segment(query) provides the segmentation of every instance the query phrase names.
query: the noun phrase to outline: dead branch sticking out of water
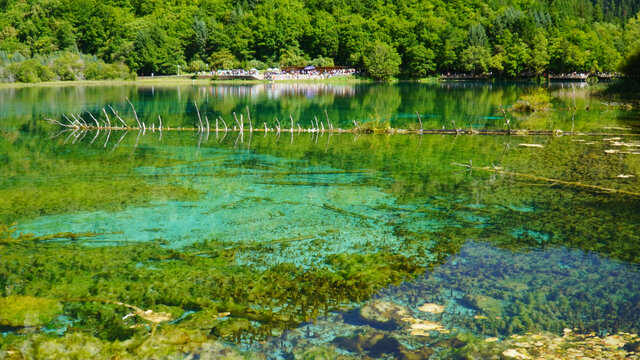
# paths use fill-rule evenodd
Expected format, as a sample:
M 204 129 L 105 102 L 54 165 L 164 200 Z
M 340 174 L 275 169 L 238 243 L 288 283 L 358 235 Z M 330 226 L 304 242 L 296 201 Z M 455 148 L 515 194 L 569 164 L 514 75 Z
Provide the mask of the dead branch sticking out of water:
M 501 104 L 500 107 L 500 108 L 503 115 L 505 122 L 506 127 L 507 125 L 507 135 L 509 135 L 511 134 L 510 119 L 508 119 L 504 108 Z
M 457 135 L 461 134 L 460 133 L 459 129 L 456 127 L 455 120 L 452 119 L 453 128 L 454 128 L 456 136 Z
M 130 100 L 126 97 L 127 102 L 129 103 L 133 111 L 135 119 L 138 124 L 138 129 L 140 129 L 142 127 L 137 115 L 137 113 L 133 105 Z
M 153 337 L 159 324 L 173 320 L 173 316 L 169 313 L 163 312 L 158 312 L 151 310 L 144 310 L 134 305 L 128 304 L 118 301 L 106 299 L 90 298 L 72 298 L 70 299 L 64 299 L 63 302 L 96 302 L 126 307 L 133 310 L 133 312 L 128 314 L 123 317 L 124 320 L 130 317 L 137 317 L 151 324 L 152 329 L 150 337 Z M 132 325 L 131 328 L 140 327 L 139 325 Z
M 421 118 L 418 111 L 416 111 L 417 119 L 419 123 L 420 127 L 420 129 L 421 133 L 424 129 L 423 130 L 423 125 L 421 119 Z
M 202 120 L 197 103 L 194 100 L 194 105 L 196 109 L 197 114 L 199 122 L 198 132 L 203 132 L 203 128 L 204 129 Z M 235 113 L 234 114 L 235 116 Z
M 460 166 L 468 168 L 470 170 L 477 170 L 518 177 L 548 182 L 555 184 L 559 184 L 571 187 L 589 189 L 609 193 L 615 193 L 640 197 L 640 193 L 632 191 L 611 188 L 595 185 L 585 184 L 580 182 L 555 179 L 517 172 L 506 171 L 499 167 L 494 166 L 490 167 L 474 167 L 471 162 L 470 165 L 456 163 L 452 163 L 452 165 Z

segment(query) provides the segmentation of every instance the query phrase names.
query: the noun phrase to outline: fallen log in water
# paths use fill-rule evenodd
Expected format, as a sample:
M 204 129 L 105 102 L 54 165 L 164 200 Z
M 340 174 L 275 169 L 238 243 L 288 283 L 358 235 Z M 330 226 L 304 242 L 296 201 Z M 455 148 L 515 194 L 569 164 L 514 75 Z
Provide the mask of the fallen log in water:
M 426 129 L 420 130 L 395 128 L 379 129 L 367 129 L 359 127 L 353 128 L 323 128 L 319 129 L 313 128 L 301 128 L 295 129 L 278 127 L 274 128 L 268 128 L 265 123 L 265 127 L 249 129 L 236 127 L 232 128 L 217 129 L 216 132 L 220 131 L 227 132 L 272 132 L 276 133 L 280 132 L 289 133 L 317 133 L 324 132 L 336 134 L 402 134 L 425 135 L 501 135 L 524 136 L 640 136 L 640 134 L 628 133 L 592 132 L 565 132 L 561 130 L 531 130 L 523 129 L 519 130 L 483 129 Z M 68 128 L 81 131 L 95 131 L 99 130 L 112 131 L 142 131 L 146 129 L 135 126 L 112 126 L 76 125 L 62 124 L 55 120 L 51 119 L 45 119 L 50 122 Z M 160 131 L 198 132 L 202 132 L 201 128 L 197 127 L 155 127 L 154 123 L 154 129 Z M 202 128 L 206 133 L 206 126 Z
M 333 126 L 326 111 L 327 128 L 318 121 L 317 115 L 312 119 L 310 128 L 301 127 L 297 122 L 297 129 L 293 126 L 294 118 L 289 114 L 291 124 L 289 128 L 284 128 L 277 117 L 275 128 L 269 128 L 265 122 L 263 128 L 253 128 L 249 111 L 247 106 L 247 118 L 249 122 L 249 129 L 245 128 L 242 113 L 239 119 L 235 112 L 232 114 L 237 125 L 230 129 L 222 116 L 217 116 L 215 130 L 216 134 L 222 130 L 218 125 L 218 119 L 222 121 L 224 128 L 224 132 L 233 131 L 242 133 L 247 132 L 273 132 L 278 134 L 283 133 L 317 133 L 378 134 L 406 134 L 425 135 L 429 134 L 452 135 L 486 135 L 541 136 L 640 136 L 640 134 L 627 133 L 595 132 L 565 132 L 559 129 L 553 130 L 541 130 L 513 129 L 503 107 L 500 108 L 504 116 L 506 129 L 472 129 L 458 128 L 452 119 L 453 129 L 424 129 L 419 113 L 416 112 L 419 128 L 410 129 L 392 128 L 380 128 L 364 127 L 353 119 L 353 128 L 337 128 Z M 121 124 L 112 124 L 105 108 L 102 109 L 107 121 L 100 120 L 87 111 L 94 123 L 87 122 L 79 115 L 70 114 L 71 120 L 66 114 L 62 115 L 63 121 L 48 118 L 44 120 L 52 124 L 60 126 L 70 130 L 81 131 L 139 131 L 144 133 L 147 127 L 145 123 L 139 119 L 134 106 L 130 100 L 126 98 L 133 112 L 136 124 L 130 126 L 112 106 L 108 106 Z M 158 115 L 159 125 L 153 124 L 148 128 L 160 131 L 176 131 L 206 133 L 210 132 L 208 119 L 206 119 L 206 128 L 196 102 L 194 102 L 197 114 L 197 123 L 190 127 L 177 127 L 163 126 L 161 119 Z

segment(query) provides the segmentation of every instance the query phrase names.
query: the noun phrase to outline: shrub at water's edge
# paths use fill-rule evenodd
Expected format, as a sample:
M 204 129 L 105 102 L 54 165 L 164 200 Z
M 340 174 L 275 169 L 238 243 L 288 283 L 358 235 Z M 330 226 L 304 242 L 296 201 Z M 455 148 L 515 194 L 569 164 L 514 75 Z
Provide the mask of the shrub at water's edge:
M 542 88 L 539 88 L 534 91 L 528 94 L 521 96 L 518 100 L 512 107 L 512 111 L 522 112 L 526 112 L 545 111 L 551 109 L 551 97 L 546 89 Z
M 39 56 L 32 58 L 26 58 L 18 54 L 0 57 L 0 82 L 36 83 L 59 80 L 64 81 L 87 80 L 132 79 L 136 77 L 125 64 L 119 63 L 108 64 L 94 56 L 90 56 L 71 52 L 60 52 L 49 56 Z

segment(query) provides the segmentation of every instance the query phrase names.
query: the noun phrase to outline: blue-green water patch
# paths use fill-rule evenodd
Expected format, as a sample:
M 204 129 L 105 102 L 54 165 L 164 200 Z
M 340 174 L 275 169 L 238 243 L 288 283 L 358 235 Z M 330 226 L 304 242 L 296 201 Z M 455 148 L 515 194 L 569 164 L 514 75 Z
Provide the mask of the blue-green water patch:
M 226 243 L 251 247 L 236 256 L 238 264 L 267 268 L 279 263 L 287 262 L 307 267 L 322 265 L 324 257 L 336 254 L 359 253 L 397 247 L 398 239 L 394 234 L 394 224 L 389 223 L 396 215 L 394 198 L 380 189 L 388 180 L 367 169 L 349 172 L 326 166 L 310 167 L 303 161 L 286 160 L 268 156 L 213 149 L 201 152 L 198 161 L 190 161 L 174 166 L 137 168 L 137 172 L 151 183 L 169 180 L 178 185 L 194 188 L 203 194 L 198 201 L 170 201 L 156 202 L 144 207 L 131 207 L 115 213 L 102 211 L 46 216 L 20 224 L 23 229 L 37 229 L 36 235 L 50 233 L 64 225 L 67 231 L 78 233 L 90 232 L 102 234 L 94 238 L 90 244 L 116 244 L 123 241 L 140 241 L 165 240 L 170 248 L 179 249 L 204 239 L 213 239 Z M 422 231 L 439 225 L 435 223 L 416 223 Z M 410 248 L 404 255 L 413 256 Z

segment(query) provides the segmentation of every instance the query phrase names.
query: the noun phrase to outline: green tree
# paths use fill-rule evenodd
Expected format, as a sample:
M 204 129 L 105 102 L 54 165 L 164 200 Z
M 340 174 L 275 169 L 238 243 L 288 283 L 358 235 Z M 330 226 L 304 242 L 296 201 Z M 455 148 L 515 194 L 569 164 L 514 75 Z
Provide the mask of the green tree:
M 436 71 L 435 54 L 432 50 L 422 45 L 416 45 L 407 49 L 406 54 L 406 65 L 409 77 L 424 77 Z
M 491 59 L 491 54 L 488 48 L 481 46 L 470 46 L 461 53 L 460 60 L 463 64 L 464 70 L 479 74 L 485 73 L 488 71 Z
M 591 71 L 596 72 L 609 72 L 616 71 L 620 64 L 622 57 L 618 49 L 625 46 L 617 41 L 622 38 L 622 31 L 617 25 L 611 24 L 604 24 L 596 23 L 594 26 L 594 32 L 590 34 L 590 40 L 591 50 L 589 54 L 591 65 Z
M 203 60 L 197 59 L 198 60 L 194 60 L 190 61 L 186 70 L 193 73 L 199 72 L 207 70 L 207 67 Z
M 399 72 L 399 67 L 401 63 L 401 59 L 395 48 L 387 44 L 380 41 L 374 41 L 365 51 L 363 58 L 365 69 L 370 76 L 378 80 L 388 80 Z
M 305 28 L 305 33 L 300 46 L 312 57 L 329 57 L 333 58 L 337 55 L 339 47 L 339 35 L 337 25 L 335 19 L 331 14 L 322 11 L 314 15 L 309 26 Z
M 179 40 L 175 38 L 168 36 L 162 27 L 155 23 L 145 24 L 145 25 L 137 34 L 134 44 L 134 50 L 128 59 L 131 68 L 140 74 L 144 74 L 148 75 L 152 73 L 161 74 L 171 74 L 175 73 L 177 69 L 177 65 L 186 66 L 183 56 Z
M 625 27 L 625 30 L 623 36 L 623 42 L 624 47 L 623 52 L 629 55 L 635 54 L 640 48 L 640 12 L 635 18 L 630 18 Z
M 367 22 L 360 14 L 344 13 L 339 15 L 338 19 L 339 37 L 340 43 L 336 60 L 337 64 L 348 64 L 359 67 L 363 65 L 362 60 L 365 49 L 365 45 L 370 42 L 370 33 Z
M 235 56 L 227 49 L 223 49 L 213 53 L 209 56 L 208 61 L 212 68 L 213 69 L 234 69 L 239 67 L 239 63 Z
M 530 53 L 530 49 L 524 41 L 518 40 L 520 41 L 513 42 L 511 46 L 507 50 L 507 57 L 505 69 L 508 75 L 514 77 L 522 75 L 530 61 L 531 58 Z
M 107 64 L 100 60 L 96 60 L 87 62 L 84 69 L 84 73 L 85 79 L 90 80 L 124 79 L 130 79 L 134 77 L 126 65 L 122 64 Z
M 309 61 L 309 65 L 315 66 L 318 67 L 331 67 L 335 65 L 333 59 L 329 57 L 324 57 L 320 56 L 316 58 Z
M 206 26 L 205 22 L 197 18 L 195 18 L 192 25 L 193 35 L 192 43 L 194 48 L 194 54 L 199 56 L 202 59 L 206 58 L 206 47 L 208 36 L 208 30 Z
M 434 71 L 482 71 L 487 68 L 502 76 L 534 75 L 546 70 L 557 72 L 588 71 L 610 71 L 640 47 L 639 2 L 632 0 L 483 1 L 351 0 L 263 0 L 230 1 L 212 0 L 186 1 L 136 0 L 20 0 L 0 1 L 0 51 L 10 54 L 18 52 L 28 58 L 38 55 L 54 56 L 57 51 L 68 51 L 97 56 L 107 63 L 124 63 L 140 74 L 159 73 L 176 73 L 177 65 L 185 66 L 187 61 L 204 60 L 212 52 L 227 49 L 241 65 L 254 59 L 272 66 L 279 62 L 303 65 L 302 59 L 327 62 L 364 68 L 364 56 L 370 45 L 378 41 L 391 46 L 401 56 L 403 75 L 423 76 Z M 490 52 L 489 61 L 482 47 Z
M 535 76 L 540 76 L 546 69 L 549 62 L 548 45 L 548 41 L 546 37 L 542 31 L 538 31 L 534 37 L 533 43 L 533 47 L 531 50 L 531 59 L 530 63 L 532 71 L 537 75 Z
M 76 37 L 73 31 L 73 28 L 71 24 L 67 22 L 63 22 L 58 28 L 55 33 L 56 41 L 58 48 L 62 50 L 66 50 L 70 49 L 71 50 L 76 49 Z
M 640 51 L 639 51 L 632 54 L 625 58 L 620 67 L 620 71 L 630 77 L 634 78 L 640 82 Z
M 450 25 L 445 32 L 443 37 L 444 43 L 441 49 L 438 57 L 439 67 L 441 71 L 448 71 L 455 70 L 459 67 L 458 56 L 462 51 L 466 33 L 461 29 Z
M 305 57 L 303 52 L 297 47 L 290 47 L 281 54 L 279 62 L 281 66 L 304 66 L 307 64 L 307 60 Z
M 268 68 L 267 64 L 264 63 L 264 62 L 254 59 L 249 61 L 248 60 L 246 67 L 247 70 L 254 69 L 260 70 L 264 70 Z
M 493 58 L 491 62 L 493 68 L 497 68 L 496 60 L 503 61 L 500 65 L 503 69 L 503 73 L 511 77 L 521 76 L 526 69 L 531 59 L 530 50 L 527 44 L 518 37 L 512 34 L 510 30 L 505 29 L 501 35 L 497 37 L 496 54 L 500 54 L 499 58 Z
M 250 27 L 248 32 L 251 33 L 255 41 L 256 57 L 265 57 L 274 54 L 279 57 L 288 49 L 292 47 L 298 47 L 309 24 L 309 17 L 303 2 L 296 0 L 266 0 L 255 7 L 255 14 L 260 14 L 260 16 L 249 14 L 245 11 L 244 15 Z
M 480 24 L 475 24 L 470 26 L 468 32 L 468 43 L 470 47 L 484 47 L 488 45 L 488 40 L 484 26 Z

